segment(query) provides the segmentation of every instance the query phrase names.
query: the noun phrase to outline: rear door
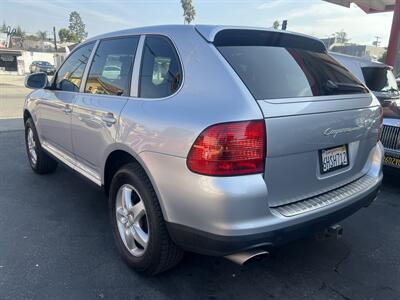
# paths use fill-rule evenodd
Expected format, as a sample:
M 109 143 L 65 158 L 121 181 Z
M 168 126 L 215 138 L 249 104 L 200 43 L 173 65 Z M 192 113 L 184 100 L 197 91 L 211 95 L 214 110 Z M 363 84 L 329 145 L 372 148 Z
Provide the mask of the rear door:
M 371 97 L 364 85 L 327 54 L 323 45 L 318 41 L 308 38 L 285 33 L 251 30 L 225 30 L 217 34 L 214 41 L 215 45 L 239 76 L 257 101 L 265 117 L 267 137 L 267 150 L 265 178 L 268 188 L 268 203 L 273 207 L 297 201 L 323 193 L 351 182 L 362 176 L 367 170 L 370 150 L 376 145 L 379 128 L 379 103 Z
M 72 116 L 72 127 L 71 125 L 73 147 L 78 169 L 83 170 L 94 182 L 101 183 L 100 169 L 103 162 L 105 152 L 109 145 L 113 143 L 117 135 L 119 117 L 122 110 L 128 100 L 134 59 L 139 40 L 139 36 L 129 36 L 124 37 L 101 40 L 98 45 L 86 79 L 86 83 L 83 89 L 84 93 L 80 94 L 74 106 L 74 110 Z

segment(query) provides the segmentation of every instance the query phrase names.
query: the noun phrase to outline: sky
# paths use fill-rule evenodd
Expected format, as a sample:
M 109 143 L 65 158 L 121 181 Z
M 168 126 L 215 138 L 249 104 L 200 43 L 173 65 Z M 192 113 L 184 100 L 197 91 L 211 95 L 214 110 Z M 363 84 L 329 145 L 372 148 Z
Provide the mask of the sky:
M 265 1 L 247 0 L 193 0 L 193 4 L 196 10 L 196 16 L 194 24 L 214 24 L 270 27 L 275 20 L 288 20 L 288 30 L 311 35 L 321 38 L 327 37 L 342 29 L 347 32 L 351 42 L 371 45 L 378 35 L 381 40 L 381 46 L 387 46 L 389 37 L 393 13 L 366 14 L 355 5 L 346 8 L 328 3 L 321 0 L 271 0 Z M 54 0 L 0 0 L 0 22 L 5 21 L 7 25 L 15 26 L 19 25 L 28 33 L 35 33 L 39 30 L 46 30 L 49 34 L 55 25 L 57 32 L 60 28 L 68 26 L 69 13 L 75 10 L 79 12 L 85 24 L 90 37 L 103 33 L 127 28 L 163 24 L 183 24 L 182 9 L 179 0 Z

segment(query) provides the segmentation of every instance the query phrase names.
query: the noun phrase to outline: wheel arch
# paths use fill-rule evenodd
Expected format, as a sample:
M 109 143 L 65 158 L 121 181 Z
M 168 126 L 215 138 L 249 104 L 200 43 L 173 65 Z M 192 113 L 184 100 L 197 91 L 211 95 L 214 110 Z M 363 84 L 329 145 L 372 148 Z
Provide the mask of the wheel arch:
M 164 215 L 164 209 L 159 192 L 152 176 L 151 177 L 151 173 L 142 159 L 129 148 L 125 145 L 120 145 L 113 145 L 115 146 L 106 153 L 108 153 L 105 157 L 104 161 L 104 165 L 102 173 L 103 174 L 102 179 L 103 186 L 106 193 L 108 195 L 109 190 L 112 179 L 115 173 L 124 165 L 130 163 L 137 163 L 143 170 L 147 177 L 148 177 L 157 196 Z
M 24 123 L 30 118 L 32 118 L 32 116 L 28 109 L 24 109 L 23 116 Z

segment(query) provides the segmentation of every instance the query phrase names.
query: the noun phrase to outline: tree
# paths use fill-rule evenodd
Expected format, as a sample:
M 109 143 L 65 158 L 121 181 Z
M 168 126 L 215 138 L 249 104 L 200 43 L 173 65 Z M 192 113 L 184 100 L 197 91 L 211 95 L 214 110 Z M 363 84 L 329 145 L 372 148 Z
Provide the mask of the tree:
M 69 25 L 68 29 L 70 30 L 72 34 L 74 34 L 79 42 L 80 42 L 86 38 L 88 34 L 85 30 L 85 26 L 79 13 L 75 11 L 74 11 L 70 13 L 69 20 Z
M 4 20 L 3 23 L 4 24 L 2 24 L 0 32 L 6 33 L 7 31 L 7 26 Z
M 40 31 L 40 29 L 37 33 L 37 36 L 40 40 L 45 41 L 47 38 L 47 32 L 45 31 Z
M 189 24 L 194 20 L 196 13 L 195 9 L 192 3 L 192 0 L 181 0 L 181 5 L 183 10 L 184 22 L 185 24 Z
M 340 31 L 335 33 L 335 36 L 338 43 L 343 43 L 343 44 L 349 41 L 351 39 L 349 39 L 347 34 L 343 29 Z
M 23 36 L 24 38 L 26 34 L 25 31 L 23 31 L 21 27 L 18 25 L 16 29 L 16 31 L 14 35 L 14 36 L 23 38 Z
M 64 43 L 65 42 L 70 42 L 75 43 L 80 42 L 74 32 L 73 34 L 68 28 L 61 28 L 58 33 L 59 38 L 60 42 Z
M 280 22 L 277 20 L 276 19 L 273 23 L 273 25 L 272 25 L 274 29 L 279 29 L 280 25 Z

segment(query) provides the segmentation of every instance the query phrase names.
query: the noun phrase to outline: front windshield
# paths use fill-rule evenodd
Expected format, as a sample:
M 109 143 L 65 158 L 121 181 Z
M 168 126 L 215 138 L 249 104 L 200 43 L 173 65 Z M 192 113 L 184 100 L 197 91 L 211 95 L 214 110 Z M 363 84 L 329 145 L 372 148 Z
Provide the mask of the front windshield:
M 398 88 L 395 77 L 393 73 L 389 68 L 379 67 L 364 67 L 362 69 L 366 84 L 371 91 L 384 92 L 398 92 Z

